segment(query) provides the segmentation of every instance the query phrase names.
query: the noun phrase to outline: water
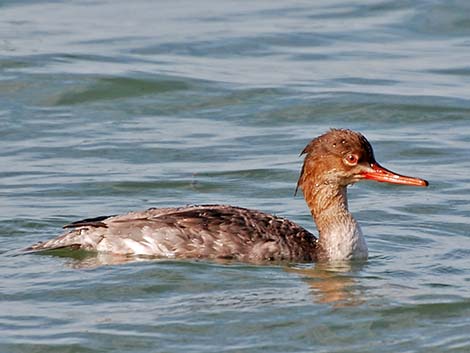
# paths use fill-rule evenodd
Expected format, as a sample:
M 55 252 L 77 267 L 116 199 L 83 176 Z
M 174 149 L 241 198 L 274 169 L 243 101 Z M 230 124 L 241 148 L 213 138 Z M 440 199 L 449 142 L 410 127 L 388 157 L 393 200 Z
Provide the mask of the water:
M 254 2 L 204 1 L 98 1 L 2 1 L 0 8 L 0 352 L 470 352 L 469 178 L 470 106 L 470 27 L 467 1 L 343 1 L 258 1 Z M 332 126 L 362 131 L 374 145 L 377 159 L 391 170 L 428 179 L 431 186 L 425 190 L 367 182 L 350 188 L 350 207 L 361 224 L 370 248 L 370 261 L 345 267 L 291 264 L 266 266 L 186 261 L 137 261 L 78 253 L 18 256 L 18 249 L 59 234 L 61 225 L 80 218 L 157 206 L 193 203 L 228 203 L 276 213 L 315 230 L 302 197 L 292 197 L 301 162 L 298 154 L 306 143 Z

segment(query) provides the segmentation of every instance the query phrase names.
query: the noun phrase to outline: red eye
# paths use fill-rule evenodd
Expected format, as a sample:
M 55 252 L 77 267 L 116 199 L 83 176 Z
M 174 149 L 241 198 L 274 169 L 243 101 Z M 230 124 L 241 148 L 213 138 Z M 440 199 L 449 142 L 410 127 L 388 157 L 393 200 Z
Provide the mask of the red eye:
M 345 162 L 349 165 L 353 166 L 357 164 L 358 162 L 358 157 L 356 155 L 352 154 L 348 154 L 345 159 Z

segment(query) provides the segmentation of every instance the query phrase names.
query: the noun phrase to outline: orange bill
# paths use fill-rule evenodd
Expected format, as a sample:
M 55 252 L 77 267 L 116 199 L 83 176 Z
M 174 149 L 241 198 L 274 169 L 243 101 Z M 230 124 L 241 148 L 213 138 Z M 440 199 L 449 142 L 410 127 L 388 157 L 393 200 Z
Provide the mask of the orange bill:
M 365 179 L 374 180 L 380 182 L 385 182 L 394 184 L 398 184 L 414 186 L 428 186 L 429 183 L 426 180 L 418 178 L 407 176 L 397 174 L 381 166 L 377 163 L 372 163 L 367 171 L 364 171 L 362 174 Z

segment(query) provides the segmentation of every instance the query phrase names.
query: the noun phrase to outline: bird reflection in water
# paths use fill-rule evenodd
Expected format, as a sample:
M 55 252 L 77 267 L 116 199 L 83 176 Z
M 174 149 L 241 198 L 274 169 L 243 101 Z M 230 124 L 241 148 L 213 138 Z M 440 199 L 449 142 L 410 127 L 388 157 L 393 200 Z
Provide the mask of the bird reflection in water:
M 327 263 L 297 264 L 280 264 L 285 271 L 299 276 L 309 286 L 314 302 L 321 304 L 328 304 L 334 307 L 343 307 L 360 305 L 364 303 L 362 290 L 354 274 L 361 270 L 366 262 L 335 261 Z M 147 256 L 120 255 L 116 254 L 85 251 L 75 251 L 62 249 L 46 252 L 47 254 L 67 259 L 65 265 L 70 268 L 79 269 L 91 269 L 103 266 L 119 265 L 136 262 L 156 262 L 183 261 L 181 260 L 172 260 Z M 240 263 L 230 260 L 219 260 L 215 263 L 228 266 Z M 273 262 L 268 262 L 264 264 L 273 266 Z
M 316 263 L 308 267 L 304 266 L 300 267 L 296 266 L 292 266 L 286 267 L 286 271 L 299 275 L 309 286 L 315 302 L 323 304 L 329 304 L 335 307 L 357 306 L 364 303 L 364 297 L 363 290 L 354 275 L 364 267 L 365 262 L 357 262 L 337 261 L 329 263 Z

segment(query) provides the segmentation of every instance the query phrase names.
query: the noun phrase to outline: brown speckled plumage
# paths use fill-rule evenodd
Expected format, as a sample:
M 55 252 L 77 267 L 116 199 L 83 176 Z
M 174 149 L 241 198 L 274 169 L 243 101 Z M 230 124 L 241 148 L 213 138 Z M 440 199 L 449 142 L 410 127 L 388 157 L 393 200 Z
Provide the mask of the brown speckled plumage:
M 34 245 L 27 250 L 41 250 L 71 247 L 93 250 L 101 248 L 105 251 L 120 254 L 134 253 L 130 241 L 143 244 L 140 254 L 180 258 L 231 259 L 250 262 L 297 260 L 298 261 L 315 261 L 316 238 L 305 229 L 288 220 L 258 211 L 225 205 L 195 205 L 178 208 L 152 208 L 142 212 L 132 212 L 124 215 L 82 220 L 63 227 L 74 229 L 55 239 Z M 146 245 L 151 239 L 159 246 Z M 147 235 L 144 229 L 151 229 L 153 234 Z M 114 239 L 110 243 L 107 239 Z

